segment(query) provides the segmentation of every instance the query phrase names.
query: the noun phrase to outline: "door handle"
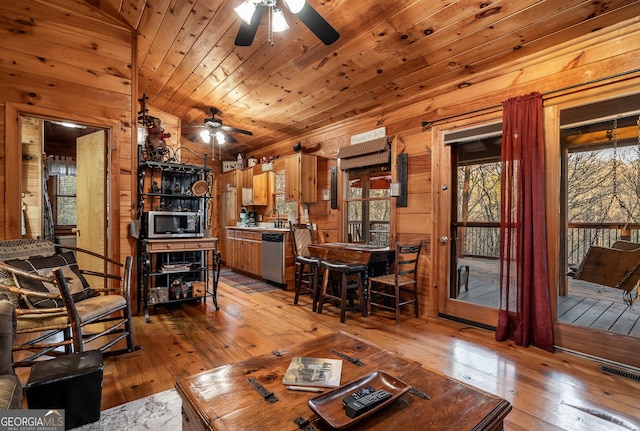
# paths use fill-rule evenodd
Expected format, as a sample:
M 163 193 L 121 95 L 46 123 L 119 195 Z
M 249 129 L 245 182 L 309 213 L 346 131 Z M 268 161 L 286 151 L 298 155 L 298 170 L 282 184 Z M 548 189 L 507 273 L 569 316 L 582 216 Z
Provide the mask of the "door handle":
M 445 236 L 441 236 L 439 239 L 439 241 L 441 244 L 445 244 L 448 243 L 449 239 L 449 238 Z

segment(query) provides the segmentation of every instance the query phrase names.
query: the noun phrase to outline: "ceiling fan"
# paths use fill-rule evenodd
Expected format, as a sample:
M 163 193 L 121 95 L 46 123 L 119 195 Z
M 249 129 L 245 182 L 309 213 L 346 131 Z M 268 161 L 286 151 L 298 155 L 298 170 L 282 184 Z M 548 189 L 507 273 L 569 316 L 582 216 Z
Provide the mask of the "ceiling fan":
M 253 132 L 233 127 L 224 125 L 221 119 L 215 117 L 215 115 L 222 112 L 216 108 L 210 107 L 211 117 L 204 119 L 204 125 L 211 136 L 215 138 L 221 144 L 227 142 L 232 143 L 236 143 L 237 141 L 229 132 L 241 133 L 246 135 L 253 136 Z
M 222 112 L 216 108 L 212 107 L 209 110 L 212 116 L 204 119 L 204 130 L 198 134 L 192 137 L 191 141 L 195 140 L 198 136 L 206 143 L 212 143 L 212 155 L 215 155 L 215 143 L 221 145 L 225 143 L 236 143 L 237 141 L 230 133 L 230 132 L 243 134 L 253 136 L 253 133 L 250 131 L 224 125 L 221 119 L 216 117 L 216 115 Z
M 236 46 L 250 46 L 253 41 L 264 12 L 268 9 L 269 15 L 269 42 L 273 45 L 271 36 L 273 32 L 286 30 L 288 28 L 282 10 L 277 7 L 277 0 L 243 0 L 243 3 L 234 9 L 243 20 L 235 40 Z M 325 45 L 329 45 L 337 41 L 340 36 L 338 32 L 311 6 L 304 0 L 282 0 L 289 10 L 313 32 Z

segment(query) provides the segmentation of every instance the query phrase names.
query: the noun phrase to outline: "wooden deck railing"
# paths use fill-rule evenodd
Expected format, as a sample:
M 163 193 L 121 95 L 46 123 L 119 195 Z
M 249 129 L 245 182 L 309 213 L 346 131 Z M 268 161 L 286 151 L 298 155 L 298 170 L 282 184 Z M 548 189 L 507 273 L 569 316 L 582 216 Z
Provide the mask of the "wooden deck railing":
M 640 243 L 640 224 L 608 223 L 569 223 L 568 227 L 567 238 L 568 261 L 570 265 L 580 264 L 588 250 L 593 245 L 609 247 L 616 241 L 622 239 Z M 499 257 L 499 223 L 481 222 L 467 222 L 463 228 L 459 228 L 459 237 L 462 241 L 458 242 L 460 256 L 491 258 L 495 259 Z
M 580 264 L 591 245 L 609 247 L 617 240 L 624 239 L 634 242 L 640 242 L 640 224 L 608 223 L 568 223 L 567 239 L 568 261 L 570 265 Z M 499 230 L 499 223 L 493 222 L 466 222 L 463 227 L 459 227 L 458 235 L 460 240 L 458 244 L 460 256 L 495 259 L 499 258 L 500 241 Z M 367 232 L 364 228 L 361 220 L 348 221 L 348 233 L 351 242 L 363 242 L 380 245 L 389 245 L 389 221 L 369 221 L 368 237 Z
M 389 246 L 389 233 L 390 223 L 387 221 L 370 221 L 368 231 L 363 228 L 363 224 L 361 220 L 348 221 L 347 233 L 348 231 L 348 237 L 350 242 L 363 242 L 383 246 Z

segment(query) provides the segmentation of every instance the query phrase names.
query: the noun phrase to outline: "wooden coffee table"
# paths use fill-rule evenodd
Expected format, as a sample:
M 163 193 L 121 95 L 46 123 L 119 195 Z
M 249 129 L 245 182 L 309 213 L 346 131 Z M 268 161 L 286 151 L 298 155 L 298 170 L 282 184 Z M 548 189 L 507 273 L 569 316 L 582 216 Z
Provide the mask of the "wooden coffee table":
M 176 388 L 182 399 L 183 419 L 183 430 L 318 430 L 322 431 L 334 429 L 308 407 L 307 401 L 321 394 L 316 393 L 292 391 L 282 384 L 282 378 L 293 356 L 340 358 L 340 354 L 352 359 L 357 359 L 364 365 L 358 365 L 343 357 L 342 386 L 377 371 L 382 371 L 412 386 L 412 391 L 406 393 L 387 406 L 366 418 L 348 427 L 349 430 L 488 430 L 495 431 L 503 429 L 503 420 L 512 408 L 507 401 L 426 369 L 416 362 L 391 353 L 355 337 L 339 332 L 244 361 L 215 368 L 177 381 Z M 265 399 L 249 380 L 256 382 L 278 400 Z

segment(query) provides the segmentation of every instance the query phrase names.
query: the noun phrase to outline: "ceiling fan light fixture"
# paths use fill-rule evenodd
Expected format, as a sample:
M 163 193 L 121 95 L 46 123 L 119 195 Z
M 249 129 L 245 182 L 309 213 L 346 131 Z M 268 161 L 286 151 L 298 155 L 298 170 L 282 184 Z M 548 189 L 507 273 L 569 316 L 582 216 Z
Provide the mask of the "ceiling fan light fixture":
M 284 3 L 294 15 L 300 12 L 304 6 L 306 2 L 305 0 L 283 0 Z
M 226 141 L 225 136 L 222 132 L 218 131 L 216 131 L 216 139 L 219 145 L 221 145 L 225 143 Z
M 253 16 L 256 10 L 257 3 L 251 0 L 244 0 L 243 3 L 233 9 L 246 24 L 250 25 Z
M 272 28 L 271 28 L 273 32 L 281 32 L 287 30 L 289 27 L 287 23 L 282 10 L 278 8 L 274 7 L 272 13 Z
M 208 144 L 210 141 L 210 133 L 208 130 L 204 130 L 200 132 L 200 136 L 203 141 L 204 142 Z

